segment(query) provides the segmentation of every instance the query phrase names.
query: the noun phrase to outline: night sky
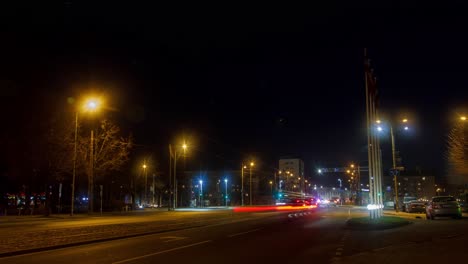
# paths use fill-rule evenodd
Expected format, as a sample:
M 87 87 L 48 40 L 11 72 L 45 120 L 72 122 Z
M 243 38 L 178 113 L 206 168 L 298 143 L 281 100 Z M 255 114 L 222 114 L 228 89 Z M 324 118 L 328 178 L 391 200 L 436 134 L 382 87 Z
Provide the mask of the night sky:
M 78 97 L 90 90 L 105 94 L 113 110 L 108 114 L 118 120 L 125 132 L 133 132 L 137 145 L 132 156 L 132 163 L 148 154 L 163 165 L 167 159 L 167 144 L 185 136 L 193 146 L 189 169 L 208 169 L 237 168 L 242 159 L 254 158 L 266 168 L 276 168 L 278 157 L 291 155 L 303 158 L 308 172 L 317 167 L 345 165 L 351 161 L 362 162 L 366 155 L 363 47 L 367 47 L 379 84 L 381 112 L 391 117 L 409 116 L 412 122 L 410 134 L 397 134 L 397 145 L 406 167 L 412 170 L 417 166 L 440 177 L 443 173 L 444 134 L 457 113 L 467 106 L 468 19 L 466 6 L 459 4 L 441 6 L 401 5 L 390 3 L 371 6 L 338 5 L 237 7 L 233 6 L 147 6 L 132 4 L 83 5 L 71 0 L 57 5 L 2 8 L 0 55 L 1 116 L 2 120 L 2 156 L 4 169 L 12 166 L 11 160 L 24 160 L 22 148 L 34 146 L 35 134 L 50 114 L 63 106 L 67 97 Z M 391 161 L 387 136 L 382 145 L 385 162 Z

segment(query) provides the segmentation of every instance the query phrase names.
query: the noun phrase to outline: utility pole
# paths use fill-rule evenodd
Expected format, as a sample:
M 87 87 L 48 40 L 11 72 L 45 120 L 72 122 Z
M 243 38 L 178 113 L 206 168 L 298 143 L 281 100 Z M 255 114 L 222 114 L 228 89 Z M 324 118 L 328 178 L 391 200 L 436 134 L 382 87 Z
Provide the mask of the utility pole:
M 241 172 L 241 206 L 244 206 L 244 180 L 243 182 L 244 176 L 244 169 L 245 167 L 242 163 Z
M 152 205 L 154 208 L 155 200 L 155 173 L 153 173 L 153 177 L 152 188 Z
M 171 196 L 172 188 L 172 151 L 171 144 L 169 144 L 169 196 L 168 207 L 168 211 L 170 211 L 172 207 L 172 194 Z
M 391 140 L 392 147 L 392 151 L 393 171 L 394 176 L 393 181 L 394 179 L 395 193 L 395 208 L 396 212 L 399 212 L 399 208 L 398 189 L 397 175 L 396 162 L 395 143 L 394 135 L 392 126 L 390 126 Z
M 75 125 L 74 144 L 74 148 L 73 167 L 72 185 L 71 202 L 71 210 L 70 214 L 72 217 L 74 213 L 74 209 L 75 191 L 76 168 L 77 150 L 77 141 L 78 121 L 78 111 L 76 111 L 75 121 Z
M 93 205 L 94 205 L 93 200 L 94 192 L 93 194 L 94 178 L 94 132 L 95 131 L 91 130 L 90 150 L 90 161 L 88 179 L 88 214 L 92 213 L 94 208 Z
M 250 189 L 249 193 L 250 191 L 249 195 L 250 201 L 250 206 L 252 206 L 252 167 L 251 165 L 249 170 L 250 172 L 250 184 L 249 184 Z
M 173 178 L 174 186 L 174 203 L 173 205 L 174 211 L 177 206 L 177 182 L 176 178 L 177 160 L 177 151 L 178 150 L 174 149 L 174 180 Z

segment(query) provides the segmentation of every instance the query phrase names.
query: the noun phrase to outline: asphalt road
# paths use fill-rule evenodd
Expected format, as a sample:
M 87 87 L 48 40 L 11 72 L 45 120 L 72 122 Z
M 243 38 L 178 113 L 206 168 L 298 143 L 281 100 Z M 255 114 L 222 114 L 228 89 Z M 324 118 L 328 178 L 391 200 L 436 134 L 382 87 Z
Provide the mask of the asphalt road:
M 10 257 L 0 259 L 0 263 L 181 263 L 284 263 L 303 262 L 326 263 L 406 263 L 412 261 L 431 263 L 468 258 L 468 253 L 465 248 L 468 241 L 468 219 L 459 220 L 445 219 L 434 221 L 412 218 L 414 223 L 405 227 L 395 229 L 376 231 L 362 231 L 345 229 L 345 223 L 348 218 L 366 215 L 364 210 L 349 208 L 319 209 L 309 214 L 289 213 L 257 213 L 226 222 L 217 223 L 175 231 L 91 244 Z

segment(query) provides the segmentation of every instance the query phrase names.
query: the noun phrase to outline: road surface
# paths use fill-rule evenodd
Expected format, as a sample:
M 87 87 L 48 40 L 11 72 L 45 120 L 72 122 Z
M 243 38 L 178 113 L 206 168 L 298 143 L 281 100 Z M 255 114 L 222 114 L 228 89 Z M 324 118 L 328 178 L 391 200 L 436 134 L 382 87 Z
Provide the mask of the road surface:
M 468 241 L 468 219 L 457 220 L 445 219 L 430 221 L 409 216 L 414 224 L 394 229 L 375 231 L 350 230 L 345 228 L 347 218 L 367 215 L 363 209 L 345 208 L 321 209 L 310 214 L 290 213 L 254 213 L 234 221 L 217 223 L 175 231 L 115 240 L 9 257 L 0 259 L 1 263 L 161 263 L 292 263 L 296 262 L 321 263 L 398 263 L 419 262 L 430 263 L 463 259 L 468 259 L 468 253 L 465 248 Z

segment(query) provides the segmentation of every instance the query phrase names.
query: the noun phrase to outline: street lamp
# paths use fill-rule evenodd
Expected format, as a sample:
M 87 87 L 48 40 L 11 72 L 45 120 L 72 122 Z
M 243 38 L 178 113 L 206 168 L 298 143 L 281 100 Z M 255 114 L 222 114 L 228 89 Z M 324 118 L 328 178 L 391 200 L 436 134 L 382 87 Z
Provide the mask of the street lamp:
M 466 121 L 467 119 L 467 117 L 465 116 L 461 116 L 460 119 L 462 121 Z
M 226 179 L 224 180 L 225 184 L 225 205 L 227 208 L 227 201 L 228 197 L 227 190 L 227 186 L 228 180 Z
M 142 166 L 143 170 L 144 170 L 145 180 L 145 188 L 144 201 L 146 205 L 148 203 L 147 194 L 147 166 L 145 162 Z
M 70 215 L 73 216 L 74 212 L 75 189 L 76 173 L 77 146 L 78 121 L 78 115 L 80 110 L 84 112 L 96 112 L 99 108 L 101 104 L 100 100 L 96 98 L 88 98 L 80 108 L 75 111 L 75 124 L 74 147 L 73 167 L 72 178 L 72 182 L 71 205 L 71 210 Z M 94 152 L 93 149 L 94 133 L 91 129 L 91 140 L 90 147 L 91 145 L 90 165 L 90 169 L 88 177 L 88 208 L 90 208 L 89 204 L 93 205 L 92 204 L 93 194 L 92 190 L 93 184 L 93 169 L 94 165 L 93 163 L 94 159 L 93 156 Z
M 169 158 L 170 166 L 171 168 L 171 162 L 173 157 L 174 161 L 173 170 L 174 170 L 173 181 L 174 186 L 173 189 L 173 195 L 170 195 L 170 200 L 169 204 L 171 201 L 173 196 L 173 204 L 172 206 L 174 210 L 177 206 L 177 173 L 177 160 L 182 154 L 177 151 L 177 147 L 172 148 L 171 144 L 169 144 L 170 160 Z M 180 146 L 182 149 L 184 154 L 188 147 L 186 143 L 185 142 Z M 171 203 L 169 205 L 168 209 L 169 211 L 171 207 Z M 170 184 L 171 182 L 171 176 L 170 178 Z M 170 186 L 171 188 L 172 190 L 172 186 Z
M 203 181 L 201 180 L 199 180 L 200 186 L 200 195 L 199 193 L 200 199 L 200 207 L 203 207 L 203 201 L 202 203 L 203 199 Z
M 250 187 L 249 185 L 250 189 L 249 194 L 250 204 L 252 207 L 252 195 L 253 197 L 252 192 L 252 168 L 254 165 L 254 163 L 252 162 L 250 162 L 249 172 L 250 176 L 249 175 L 250 179 L 249 182 L 250 180 Z
M 395 139 L 394 134 L 393 127 L 391 123 L 389 123 L 390 129 L 391 140 L 392 152 L 392 173 L 394 174 L 395 204 L 396 204 L 395 209 L 397 213 L 399 211 L 398 200 L 398 192 L 397 173 L 396 158 L 395 143 Z M 401 120 L 402 123 L 407 124 L 409 119 L 405 118 Z M 405 125 L 403 129 L 408 131 L 409 127 Z M 378 131 L 382 131 L 380 125 L 377 129 Z M 375 122 L 380 123 L 380 119 Z
M 244 176 L 244 169 L 245 169 L 248 167 L 242 164 L 241 171 L 241 205 L 244 206 L 244 180 L 243 182 Z
M 272 189 L 273 183 L 270 179 L 269 183 L 270 185 L 270 192 L 272 195 Z

